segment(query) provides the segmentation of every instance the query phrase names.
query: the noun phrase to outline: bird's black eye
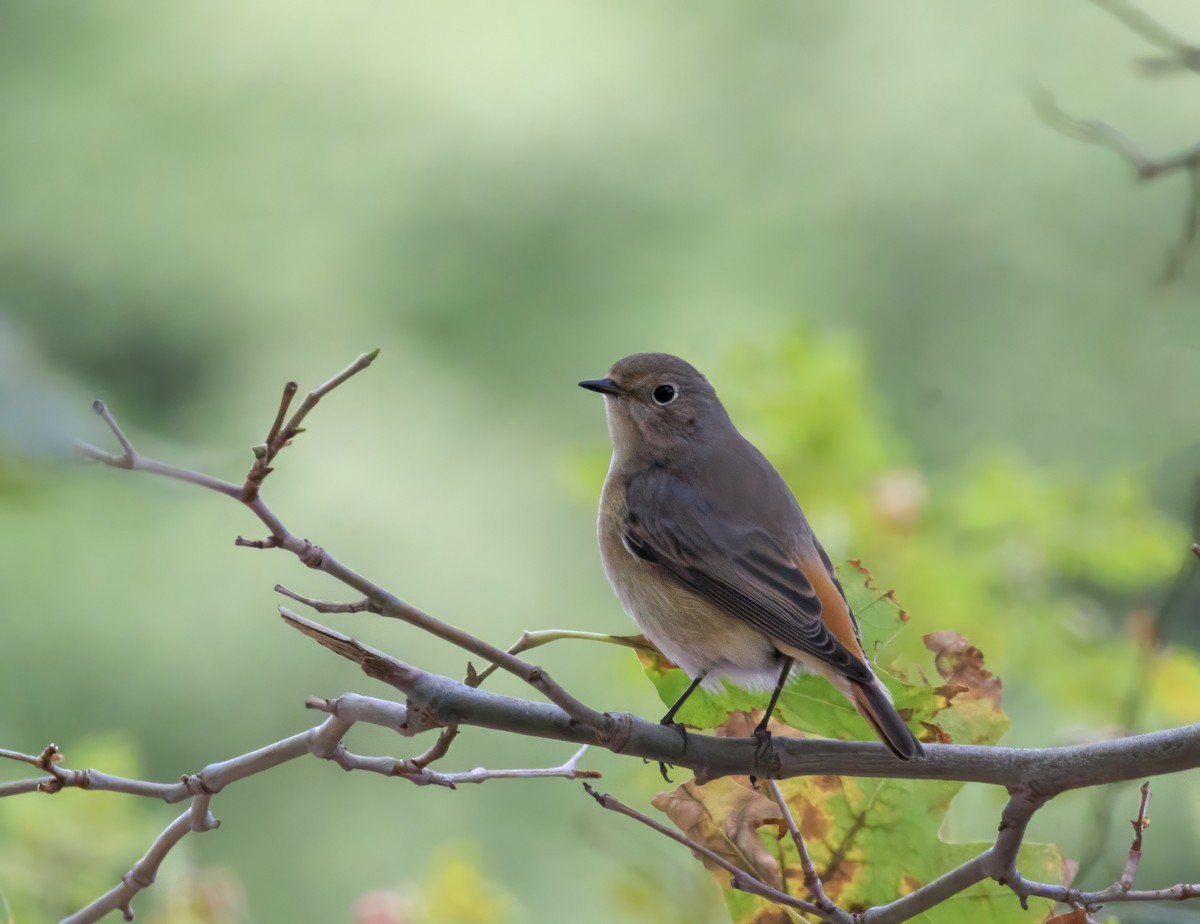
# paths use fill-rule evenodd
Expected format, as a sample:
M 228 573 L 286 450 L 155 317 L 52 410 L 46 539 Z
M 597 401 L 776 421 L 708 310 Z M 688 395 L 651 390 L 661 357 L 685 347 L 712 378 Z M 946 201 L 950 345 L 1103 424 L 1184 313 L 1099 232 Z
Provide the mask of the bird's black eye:
M 660 405 L 666 405 L 672 402 L 677 396 L 677 391 L 674 385 L 668 384 L 663 384 L 654 388 L 652 395 L 653 399 Z

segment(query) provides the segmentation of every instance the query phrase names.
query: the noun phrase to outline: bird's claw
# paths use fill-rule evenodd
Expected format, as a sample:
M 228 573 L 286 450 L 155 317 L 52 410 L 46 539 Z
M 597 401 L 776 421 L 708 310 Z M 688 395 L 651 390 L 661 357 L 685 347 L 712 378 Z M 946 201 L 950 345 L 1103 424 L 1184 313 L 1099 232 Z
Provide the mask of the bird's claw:
M 673 729 L 680 735 L 682 744 L 686 749 L 687 741 L 687 729 L 682 723 L 668 719 L 664 719 L 660 721 L 660 725 Z
M 686 727 L 681 723 L 673 720 L 665 716 L 660 722 L 660 725 L 673 729 L 680 735 L 682 745 L 684 750 L 686 750 L 688 740 Z M 667 771 L 667 764 L 660 760 L 658 763 L 661 774 L 665 782 L 672 783 Z
M 755 765 L 760 766 L 767 766 L 774 758 L 773 736 L 767 727 L 761 726 L 754 729 L 752 734 L 756 742 L 755 749 Z M 757 789 L 758 777 L 750 774 L 749 780 L 752 788 Z

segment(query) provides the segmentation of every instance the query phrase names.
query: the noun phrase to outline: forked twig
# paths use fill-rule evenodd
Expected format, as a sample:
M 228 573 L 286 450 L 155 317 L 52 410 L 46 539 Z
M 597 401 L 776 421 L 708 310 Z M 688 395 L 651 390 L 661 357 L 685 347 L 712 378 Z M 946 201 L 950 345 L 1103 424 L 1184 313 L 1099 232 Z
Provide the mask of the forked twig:
M 1200 47 L 1187 43 L 1151 17 L 1121 0 L 1092 0 L 1096 5 L 1109 12 L 1128 28 L 1151 44 L 1163 49 L 1168 54 L 1160 56 L 1140 59 L 1143 72 L 1149 75 L 1159 75 L 1182 69 L 1200 71 Z
M 825 920 L 824 912 L 813 903 L 792 897 L 768 885 L 697 842 L 641 813 L 607 793 L 600 793 L 586 783 L 582 787 L 601 807 L 633 819 L 701 855 L 730 873 L 732 887 L 760 896 L 778 904 L 792 907 L 809 914 L 819 915 Z M 851 918 L 847 915 L 845 921 L 849 924 Z
M 1186 172 L 1188 180 L 1188 192 L 1181 232 L 1169 249 L 1161 277 L 1162 281 L 1171 281 L 1180 274 L 1200 228 L 1200 143 L 1173 155 L 1157 159 L 1149 157 L 1128 137 L 1107 123 L 1074 118 L 1063 111 L 1045 89 L 1040 88 L 1033 93 L 1034 107 L 1049 126 L 1075 139 L 1109 148 L 1132 166 L 1138 180 L 1147 181 L 1171 172 Z M 1150 43 L 1166 51 L 1167 55 L 1143 59 L 1143 69 L 1147 74 L 1160 74 L 1171 70 L 1186 69 L 1200 72 L 1200 47 L 1186 43 L 1155 20 L 1121 0 L 1093 0 L 1096 4 L 1116 17 L 1128 28 Z
M 250 478 L 241 486 L 140 455 L 101 400 L 93 405 L 112 431 L 124 451 L 120 457 L 83 443 L 77 447 L 82 457 L 114 467 L 148 472 L 201 486 L 241 501 L 268 528 L 269 536 L 260 540 L 237 539 L 237 545 L 261 549 L 282 548 L 294 554 L 306 566 L 326 573 L 367 597 L 370 611 L 389 618 L 398 618 L 510 672 L 542 693 L 577 722 L 602 729 L 612 726 L 606 716 L 586 706 L 541 669 L 461 629 L 444 622 L 412 606 L 335 559 L 325 549 L 293 534 L 263 501 L 257 489 L 269 466 L 265 464 L 293 437 L 302 431 L 299 425 L 325 394 L 368 366 L 378 354 L 377 350 L 364 354 L 346 368 L 310 392 L 294 415 L 278 430 L 272 425 L 275 446 L 256 453 L 256 465 L 262 460 L 261 475 L 256 483 Z M 276 421 L 285 417 L 291 398 L 291 388 L 285 390 Z
M 824 910 L 828 911 L 838 907 L 826 896 L 820 878 L 808 852 L 801 833 L 791 810 L 776 781 L 768 778 L 766 783 L 781 813 L 797 851 L 804 877 L 805 886 L 816 905 Z
M 1150 800 L 1150 784 L 1147 780 L 1141 787 L 1141 797 L 1137 817 L 1131 822 L 1135 833 L 1129 852 L 1125 867 L 1118 882 L 1121 888 L 1127 891 L 1132 889 L 1135 876 L 1141 857 L 1143 838 L 1143 833 L 1148 825 L 1147 811 Z
M 297 383 L 291 380 L 285 385 L 278 410 L 265 442 L 254 450 L 255 459 L 246 477 L 241 496 L 242 502 L 249 503 L 255 499 L 264 480 L 272 472 L 271 463 L 282 449 L 304 430 L 300 425 L 308 414 L 326 394 L 371 364 L 381 351 L 377 349 L 360 355 L 355 361 L 325 382 L 310 391 L 295 414 L 284 425 L 284 420 L 298 389 Z
M 339 603 L 311 598 L 297 593 L 280 584 L 276 584 L 274 590 L 282 595 L 308 606 L 316 612 L 324 614 L 345 613 L 357 613 L 371 610 L 371 600 L 365 599 L 352 603 Z

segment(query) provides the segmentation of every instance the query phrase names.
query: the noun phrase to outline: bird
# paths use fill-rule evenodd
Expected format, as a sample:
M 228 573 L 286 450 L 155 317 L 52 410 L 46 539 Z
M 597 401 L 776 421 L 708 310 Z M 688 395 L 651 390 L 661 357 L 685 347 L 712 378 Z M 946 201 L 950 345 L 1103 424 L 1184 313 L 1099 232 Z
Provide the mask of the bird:
M 902 761 L 924 756 L 923 748 L 895 709 L 887 689 L 876 676 L 862 647 L 857 621 L 832 564 L 785 480 L 763 454 L 738 431 L 707 378 L 683 359 L 666 353 L 637 353 L 616 361 L 605 378 L 582 380 L 578 386 L 603 395 L 613 451 L 599 506 L 598 535 L 603 567 L 616 596 L 646 637 L 690 678 L 689 686 L 659 721 L 687 735 L 676 714 L 696 688 L 719 689 L 724 679 L 752 690 L 774 689 L 754 734 L 761 746 L 770 744 L 769 718 L 794 669 L 816 672 L 847 697 L 891 752 Z

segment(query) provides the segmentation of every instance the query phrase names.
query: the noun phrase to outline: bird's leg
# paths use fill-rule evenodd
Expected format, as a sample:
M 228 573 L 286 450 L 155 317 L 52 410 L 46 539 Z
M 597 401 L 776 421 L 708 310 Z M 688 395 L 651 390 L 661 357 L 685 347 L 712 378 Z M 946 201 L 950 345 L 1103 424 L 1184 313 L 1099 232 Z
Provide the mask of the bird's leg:
M 685 749 L 687 741 L 687 731 L 683 724 L 675 721 L 675 715 L 701 683 L 706 675 L 706 671 L 694 678 L 682 694 L 662 717 L 659 724 L 676 730 L 680 735 Z M 659 761 L 660 772 L 667 783 L 671 782 L 667 773 L 666 763 Z
M 679 732 L 686 744 L 686 730 L 682 723 L 676 722 L 674 718 L 676 714 L 686 701 L 702 682 L 707 674 L 701 673 L 694 679 L 661 719 L 659 724 L 673 728 Z
M 783 666 L 777 682 L 762 718 L 752 733 L 757 742 L 755 753 L 756 757 L 756 762 L 761 764 L 770 755 L 772 747 L 772 735 L 768 728 L 768 723 L 793 666 L 794 658 L 785 656 L 783 660 Z M 751 784 L 755 785 L 757 781 L 755 777 L 751 776 Z

